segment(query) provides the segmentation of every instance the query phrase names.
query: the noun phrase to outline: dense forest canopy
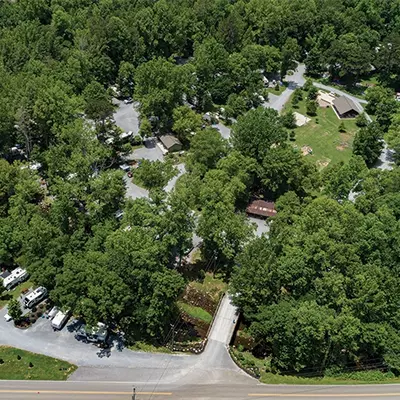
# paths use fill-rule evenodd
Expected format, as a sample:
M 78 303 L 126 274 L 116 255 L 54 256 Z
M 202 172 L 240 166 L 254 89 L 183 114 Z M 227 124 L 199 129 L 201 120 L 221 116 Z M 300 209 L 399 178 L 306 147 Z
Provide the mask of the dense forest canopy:
M 400 116 L 394 92 L 400 89 L 400 0 L 2 0 L 0 4 L 0 265 L 11 268 L 18 264 L 28 269 L 35 284 L 47 286 L 53 300 L 93 324 L 101 320 L 143 337 L 159 338 L 167 331 L 185 281 L 175 267 L 192 246 L 193 232 L 203 239 L 203 254 L 232 280 L 232 293 L 258 343 L 272 358 L 274 369 L 285 372 L 378 361 L 398 371 L 400 367 L 399 262 L 399 171 L 371 171 L 384 146 L 383 139 L 400 155 Z M 263 77 L 278 79 L 293 71 L 302 61 L 310 78 L 328 77 L 352 85 L 373 71 L 379 85 L 366 91 L 366 112 L 374 117 L 373 124 L 361 115 L 350 161 L 331 165 L 321 172 L 286 140 L 294 117 L 261 106 L 266 96 Z M 141 136 L 173 131 L 187 148 L 186 171 L 170 195 L 161 190 L 175 172 L 170 164 L 145 162 L 136 175 L 150 191 L 150 199 L 127 199 L 123 172 L 117 168 L 128 148 L 108 145 L 105 139 L 120 132 L 112 119 L 114 86 L 122 96 L 139 102 Z M 253 229 L 243 210 L 255 192 L 277 199 L 278 216 L 272 221 L 270 237 L 253 238 Z M 217 130 L 203 126 L 202 113 L 222 108 L 234 124 L 230 141 L 223 139 Z M 308 109 L 315 108 L 316 88 L 307 88 Z M 358 195 L 355 203 L 346 200 L 356 186 Z M 293 94 L 296 102 L 303 95 L 300 89 Z

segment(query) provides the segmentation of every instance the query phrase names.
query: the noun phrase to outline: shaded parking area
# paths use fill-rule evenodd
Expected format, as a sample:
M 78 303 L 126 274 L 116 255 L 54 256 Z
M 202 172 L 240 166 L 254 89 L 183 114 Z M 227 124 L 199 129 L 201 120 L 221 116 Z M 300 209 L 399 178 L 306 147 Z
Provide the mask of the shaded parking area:
M 137 108 L 139 104 L 135 103 L 126 104 L 122 101 L 117 99 L 113 99 L 113 104 L 117 106 L 117 108 L 114 114 L 114 118 L 116 125 L 122 129 L 125 132 L 131 131 L 135 133 L 139 133 L 139 113 Z

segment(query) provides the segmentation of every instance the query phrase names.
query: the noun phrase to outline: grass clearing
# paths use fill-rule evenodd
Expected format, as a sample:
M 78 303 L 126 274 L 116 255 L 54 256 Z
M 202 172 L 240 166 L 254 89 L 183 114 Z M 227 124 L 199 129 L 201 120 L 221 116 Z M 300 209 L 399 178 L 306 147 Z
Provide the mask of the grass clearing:
M 1 309 L 6 306 L 11 299 L 17 299 L 21 294 L 23 290 L 31 288 L 33 285 L 33 283 L 29 281 L 25 281 L 12 290 L 10 291 L 5 291 L 1 297 L 0 295 L 0 309 Z
M 0 346 L 0 359 L 4 361 L 0 366 L 0 379 L 7 380 L 66 380 L 78 367 L 65 361 L 42 355 L 6 346 Z M 22 359 L 17 359 L 19 355 Z
M 312 117 L 307 116 L 312 119 L 304 126 L 295 128 L 296 139 L 295 143 L 300 151 L 303 146 L 309 146 L 312 150 L 312 154 L 305 156 L 314 161 L 321 170 L 328 165 L 340 162 L 347 162 L 350 158 L 352 154 L 352 144 L 356 133 L 358 129 L 354 119 L 344 120 L 340 120 L 336 115 L 332 108 L 323 108 L 319 107 L 317 111 L 317 116 Z M 293 110 L 306 116 L 306 102 L 304 100 L 299 103 L 299 108 Z M 345 132 L 339 132 L 339 126 L 342 121 L 345 128 Z M 289 102 L 286 108 L 290 108 L 291 104 Z
M 194 306 L 183 302 L 178 302 L 178 306 L 180 310 L 186 313 L 193 318 L 203 321 L 207 323 L 211 323 L 212 319 L 212 315 L 205 310 L 199 307 Z
M 343 385 L 366 384 L 391 384 L 400 383 L 400 379 L 395 377 L 392 373 L 383 373 L 379 371 L 362 371 L 357 372 L 330 377 L 331 376 L 309 378 L 275 374 L 268 372 L 262 372 L 261 375 L 260 381 L 266 384 L 280 384 L 303 385 Z
M 190 284 L 197 290 L 202 293 L 210 296 L 214 300 L 212 301 L 218 302 L 220 297 L 222 293 L 226 292 L 228 284 L 221 279 L 217 277 L 211 273 L 206 273 L 203 281 L 201 282 L 195 281 Z
M 282 93 L 287 87 L 287 85 L 279 85 L 279 90 L 276 90 L 275 87 L 276 86 L 272 87 L 265 88 L 266 93 L 267 92 L 278 96 L 278 95 L 282 94 Z
M 137 351 L 153 353 L 164 353 L 171 354 L 172 352 L 171 350 L 166 347 L 162 346 L 158 346 L 140 341 L 136 342 L 135 343 L 135 344 L 129 346 L 128 348 L 133 351 Z

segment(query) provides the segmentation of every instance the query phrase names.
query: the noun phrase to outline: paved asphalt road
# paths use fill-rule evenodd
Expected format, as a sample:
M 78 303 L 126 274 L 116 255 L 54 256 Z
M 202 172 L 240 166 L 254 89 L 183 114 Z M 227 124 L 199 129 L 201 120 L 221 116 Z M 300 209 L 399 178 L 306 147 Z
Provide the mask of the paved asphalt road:
M 7 400 L 53 399 L 58 400 L 85 400 L 89 399 L 104 400 L 131 400 L 133 384 L 136 388 L 136 400 L 209 400 L 213 399 L 226 400 L 264 399 L 275 400 L 282 399 L 291 400 L 300 399 L 325 400 L 364 399 L 379 400 L 400 398 L 400 385 L 336 386 L 300 386 L 278 385 L 260 385 L 255 382 L 245 384 L 238 382 L 214 384 L 204 384 L 200 382 L 192 385 L 152 385 L 146 384 L 136 385 L 131 382 L 73 382 L 23 381 L 0 381 L 0 399 Z
M 289 101 L 290 97 L 295 89 L 304 85 L 305 81 L 304 77 L 305 69 L 305 64 L 299 64 L 297 68 L 292 75 L 287 75 L 284 80 L 288 83 L 288 86 L 279 96 L 272 94 L 269 95 L 269 102 L 264 103 L 264 107 L 269 107 L 274 109 L 280 113 L 283 109 L 286 103 Z

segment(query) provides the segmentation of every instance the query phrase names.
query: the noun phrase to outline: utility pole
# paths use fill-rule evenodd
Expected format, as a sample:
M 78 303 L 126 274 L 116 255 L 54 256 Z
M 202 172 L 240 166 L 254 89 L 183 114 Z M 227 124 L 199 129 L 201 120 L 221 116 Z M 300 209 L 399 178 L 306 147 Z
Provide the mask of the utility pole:
M 133 387 L 132 400 L 136 400 L 136 389 L 137 388 Z

